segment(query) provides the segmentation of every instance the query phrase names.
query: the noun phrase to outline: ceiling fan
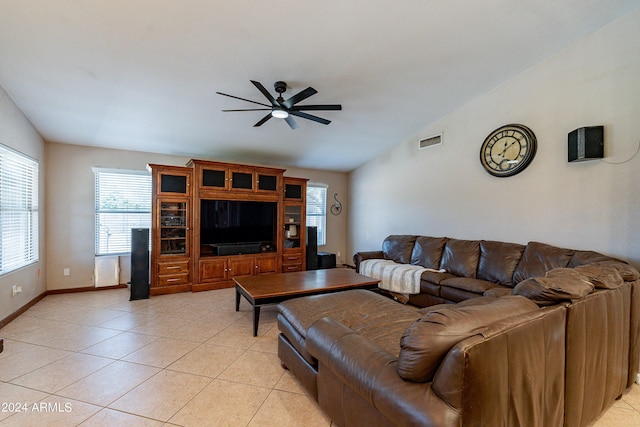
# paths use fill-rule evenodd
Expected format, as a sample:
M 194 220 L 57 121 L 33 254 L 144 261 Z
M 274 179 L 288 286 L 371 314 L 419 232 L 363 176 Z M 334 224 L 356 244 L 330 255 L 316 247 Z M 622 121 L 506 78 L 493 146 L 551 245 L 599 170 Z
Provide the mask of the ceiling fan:
M 296 129 L 298 125 L 292 116 L 296 116 L 327 125 L 332 121 L 310 114 L 303 112 L 306 111 L 335 110 L 342 110 L 341 104 L 317 105 L 295 105 L 318 92 L 312 86 L 285 100 L 283 99 L 282 95 L 286 90 L 286 83 L 282 81 L 275 82 L 274 87 L 279 96 L 275 99 L 260 82 L 251 80 L 251 82 L 267 99 L 271 105 L 219 92 L 217 94 L 241 100 L 266 107 L 266 108 L 241 109 L 229 110 L 221 110 L 225 112 L 254 111 L 268 110 L 270 112 L 256 123 L 254 127 L 260 126 L 273 117 L 284 119 L 292 129 Z

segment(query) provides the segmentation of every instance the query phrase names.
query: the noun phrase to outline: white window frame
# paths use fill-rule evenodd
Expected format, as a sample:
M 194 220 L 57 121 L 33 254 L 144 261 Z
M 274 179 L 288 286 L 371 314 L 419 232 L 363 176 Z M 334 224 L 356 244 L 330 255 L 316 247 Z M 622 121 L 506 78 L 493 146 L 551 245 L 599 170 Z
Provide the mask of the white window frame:
M 151 228 L 152 220 L 152 185 L 151 174 L 146 171 L 98 168 L 92 168 L 95 175 L 95 256 L 114 255 L 125 255 L 131 253 L 131 228 Z
M 37 262 L 39 258 L 39 218 L 38 214 L 39 196 L 38 190 L 39 182 L 39 165 L 38 161 L 4 145 L 0 144 L 0 276 Z
M 317 183 L 308 183 L 307 187 L 306 202 L 306 226 L 316 226 L 318 230 L 317 237 L 317 242 L 318 246 L 322 246 L 326 245 L 327 230 L 326 229 L 326 218 L 327 214 L 326 205 L 328 185 Z M 316 202 L 313 201 L 313 192 L 320 192 L 323 200 Z

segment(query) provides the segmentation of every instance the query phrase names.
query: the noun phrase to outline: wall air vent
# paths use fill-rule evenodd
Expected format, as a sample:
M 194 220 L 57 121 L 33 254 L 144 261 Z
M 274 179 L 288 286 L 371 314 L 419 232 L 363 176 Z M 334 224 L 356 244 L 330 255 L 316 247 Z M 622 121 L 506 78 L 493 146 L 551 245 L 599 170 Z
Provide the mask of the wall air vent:
M 418 149 L 422 149 L 436 145 L 438 145 L 442 144 L 442 133 L 439 134 L 425 138 L 423 138 L 419 139 L 418 144 Z

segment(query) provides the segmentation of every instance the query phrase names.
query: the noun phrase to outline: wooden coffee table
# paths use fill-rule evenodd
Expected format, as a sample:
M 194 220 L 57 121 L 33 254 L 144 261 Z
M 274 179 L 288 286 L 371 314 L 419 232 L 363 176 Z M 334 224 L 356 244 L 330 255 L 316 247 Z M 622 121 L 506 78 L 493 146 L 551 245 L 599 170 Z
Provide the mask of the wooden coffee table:
M 352 269 L 336 268 L 332 269 L 326 269 L 266 275 L 256 276 L 243 276 L 234 278 L 236 294 L 236 311 L 239 311 L 240 300 L 241 294 L 253 306 L 253 336 L 257 336 L 258 326 L 261 306 L 279 303 L 285 300 L 302 296 L 320 294 L 352 289 L 361 289 L 376 288 L 379 280 L 358 274 Z

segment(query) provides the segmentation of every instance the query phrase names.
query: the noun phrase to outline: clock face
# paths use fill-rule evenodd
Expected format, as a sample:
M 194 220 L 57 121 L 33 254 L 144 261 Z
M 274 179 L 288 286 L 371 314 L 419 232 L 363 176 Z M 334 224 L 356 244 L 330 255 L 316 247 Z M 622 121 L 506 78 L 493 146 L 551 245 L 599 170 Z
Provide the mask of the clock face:
M 525 126 L 517 124 L 509 124 L 501 127 L 495 130 L 486 138 L 481 147 L 480 154 L 480 160 L 482 165 L 489 174 L 499 177 L 506 177 L 515 175 L 525 169 L 531 162 L 535 156 L 537 145 L 536 138 L 532 131 Z

